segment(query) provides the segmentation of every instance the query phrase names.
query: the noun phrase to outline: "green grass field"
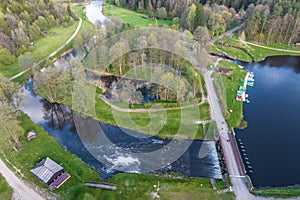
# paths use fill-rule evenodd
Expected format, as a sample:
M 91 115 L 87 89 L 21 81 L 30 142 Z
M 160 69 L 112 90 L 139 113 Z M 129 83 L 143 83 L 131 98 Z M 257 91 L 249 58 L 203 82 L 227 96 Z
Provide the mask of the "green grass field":
M 135 26 L 136 27 L 140 27 L 140 28 L 144 27 L 148 27 L 151 25 L 155 26 L 156 25 L 156 21 L 151 18 L 145 19 L 141 17 L 145 15 L 148 16 L 145 14 L 139 13 L 128 9 L 107 3 L 106 3 L 104 7 L 103 8 L 104 13 L 109 17 L 113 16 L 114 17 L 120 18 L 123 22 L 131 24 Z M 157 24 L 159 25 L 162 24 L 169 25 L 173 25 L 172 20 L 157 20 Z
M 156 191 L 154 185 L 158 186 L 158 180 L 159 182 L 159 186 L 163 186 L 168 189 L 162 189 L 157 192 L 161 199 L 168 200 L 174 200 L 172 199 L 181 200 L 219 200 L 224 199 L 229 200 L 234 199 L 233 194 L 229 193 L 218 195 L 212 187 L 209 179 L 199 178 L 172 178 L 162 177 L 151 175 L 122 174 L 119 174 L 112 177 L 109 182 L 117 185 L 118 191 L 110 191 L 106 190 L 101 192 L 101 199 L 110 200 L 117 200 L 121 199 L 126 200 L 140 200 L 151 199 L 151 193 Z M 217 181 L 218 183 L 219 189 L 224 189 L 224 183 L 221 181 Z
M 300 195 L 300 187 L 298 186 L 290 186 L 292 187 L 278 188 L 261 188 L 253 190 L 252 193 L 259 196 L 281 198 L 288 198 L 299 197 Z
M 189 116 L 194 116 L 195 107 L 187 108 L 180 110 L 173 110 L 153 112 L 150 116 L 148 112 L 134 113 L 125 113 L 116 111 L 112 111 L 112 108 L 96 96 L 96 104 L 95 106 L 97 119 L 102 122 L 123 127 L 132 130 L 138 131 L 142 133 L 156 135 L 163 138 L 171 138 L 175 136 L 177 132 L 181 139 L 194 138 L 193 133 L 197 131 L 195 139 L 204 139 L 204 133 L 203 126 L 194 124 L 195 120 L 199 119 L 187 119 L 182 115 Z M 199 111 L 198 115 L 201 120 L 206 120 L 210 119 L 209 104 L 205 104 L 198 107 Z M 185 131 L 179 131 L 180 124 Z M 155 125 L 148 126 L 151 122 L 151 118 Z M 128 124 L 128 118 L 131 118 L 132 122 Z M 116 122 L 115 116 L 118 116 L 118 121 Z M 161 125 L 161 129 L 158 129 L 159 125 Z
M 228 61 L 220 61 L 218 68 L 221 67 L 229 69 L 231 69 L 231 73 L 229 76 L 221 75 L 219 75 L 216 71 L 213 75 L 215 87 L 223 109 L 225 114 L 227 123 L 230 128 L 232 127 L 236 128 L 241 127 L 241 123 L 243 122 L 243 115 L 242 102 L 238 101 L 235 100 L 236 96 L 236 92 L 241 84 L 240 79 L 244 79 L 246 74 L 246 72 L 244 71 L 236 65 Z M 232 109 L 232 113 L 228 111 Z
M 12 199 L 12 195 L 13 191 L 11 187 L 8 185 L 6 181 L 2 175 L 1 173 L 0 176 L 0 200 L 8 200 Z
M 227 38 L 217 41 L 216 44 L 210 47 L 210 51 L 215 53 L 222 54 L 226 54 L 235 59 L 247 62 L 251 62 L 252 60 L 256 61 L 260 61 L 264 58 L 268 57 L 269 56 L 281 56 L 285 55 L 294 56 L 300 56 L 300 49 L 293 45 L 289 47 L 288 45 L 284 44 L 276 44 L 260 45 L 262 46 L 287 50 L 299 51 L 299 53 L 294 53 L 282 51 L 275 50 L 271 50 L 266 48 L 260 47 L 255 46 L 251 44 L 244 44 L 238 39 L 236 35 L 235 36 L 231 38 Z
M 47 36 L 38 40 L 34 44 L 32 53 L 34 62 L 37 62 L 41 60 L 49 55 L 65 43 L 72 35 L 76 29 L 78 25 L 79 21 L 75 21 L 75 23 L 71 26 L 66 28 L 62 27 L 57 27 L 50 29 Z M 8 78 L 13 76 L 17 74 L 23 70 L 25 70 L 20 67 L 19 67 L 18 63 L 14 63 L 14 64 L 7 66 L 0 66 L 0 73 L 4 75 L 4 76 Z
M 100 194 L 100 189 L 87 188 L 83 186 L 83 183 L 88 180 L 91 181 L 100 181 L 99 175 L 92 169 L 88 167 L 78 158 L 67 151 L 61 146 L 57 143 L 55 139 L 48 135 L 43 128 L 39 126 L 34 124 L 27 116 L 23 114 L 20 118 L 22 126 L 24 130 L 24 135 L 27 131 L 31 130 L 35 130 L 37 134 L 37 138 L 29 141 L 24 136 L 20 138 L 21 144 L 21 149 L 17 152 L 13 151 L 12 146 L 8 145 L 1 144 L 1 149 L 4 153 L 10 162 L 19 169 L 25 176 L 26 181 L 31 182 L 38 186 L 47 190 L 46 186 L 42 185 L 36 177 L 32 175 L 30 171 L 39 160 L 45 157 L 49 157 L 55 161 L 63 166 L 65 171 L 69 173 L 71 177 L 62 187 L 54 191 L 54 193 L 60 195 L 62 199 L 83 199 L 84 194 L 89 194 L 93 196 L 97 199 Z

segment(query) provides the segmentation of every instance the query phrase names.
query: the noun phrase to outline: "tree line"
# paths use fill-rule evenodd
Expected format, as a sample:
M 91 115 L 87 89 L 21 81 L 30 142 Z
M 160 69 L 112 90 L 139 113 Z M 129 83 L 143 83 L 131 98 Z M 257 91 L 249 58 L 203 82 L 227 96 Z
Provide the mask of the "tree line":
M 46 34 L 49 29 L 58 25 L 68 26 L 73 23 L 74 17 L 69 8 L 67 9 L 60 5 L 54 0 L 2 0 L 0 6 L 0 65 L 7 65 L 12 63 L 15 61 L 15 57 L 20 55 L 29 50 L 32 46 L 32 42 L 34 42 L 38 39 Z
M 231 27 L 243 21 L 246 21 L 245 31 L 246 39 L 252 41 L 263 43 L 281 43 L 292 44 L 299 41 L 300 21 L 300 2 L 296 0 L 235 0 L 231 1 L 227 0 L 189 0 L 185 1 L 177 0 L 134 0 L 130 1 L 124 0 L 110 0 L 110 3 L 120 6 L 128 8 L 135 11 L 145 13 L 153 17 L 161 19 L 172 19 L 173 23 L 172 28 L 191 31 L 189 32 L 194 33 L 199 26 L 207 28 L 212 38 L 222 34 Z

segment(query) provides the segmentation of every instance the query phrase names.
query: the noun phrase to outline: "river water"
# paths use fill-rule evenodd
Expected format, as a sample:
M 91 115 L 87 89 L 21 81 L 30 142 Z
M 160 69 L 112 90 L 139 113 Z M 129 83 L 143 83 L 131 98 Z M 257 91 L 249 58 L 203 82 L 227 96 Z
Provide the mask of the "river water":
M 86 7 L 86 16 L 90 22 L 91 21 L 94 25 L 95 24 L 98 22 L 102 23 L 106 20 L 108 20 L 108 18 L 104 15 L 102 11 L 102 7 L 104 0 L 96 0 L 98 1 L 93 1 L 89 4 Z
M 255 73 L 255 84 L 254 88 L 248 87 L 247 91 L 251 104 L 244 104 L 244 115 L 245 119 L 248 123 L 248 127 L 244 130 L 236 130 L 238 140 L 245 164 L 254 186 L 284 186 L 300 184 L 300 162 L 299 158 L 300 146 L 300 105 L 299 101 L 300 97 L 300 57 L 284 57 L 271 57 L 260 63 L 250 63 L 245 66 Z
M 142 166 L 154 164 L 145 159 L 139 159 L 134 157 L 129 153 L 122 153 L 116 149 L 110 149 L 110 151 L 103 151 L 103 153 L 98 155 L 103 159 L 104 158 L 108 161 L 112 161 L 112 165 L 108 166 L 100 162 L 89 153 L 81 141 L 77 134 L 73 119 L 73 112 L 67 106 L 58 104 L 52 104 L 41 97 L 35 94 L 33 87 L 33 81 L 29 80 L 28 84 L 23 87 L 22 95 L 26 98 L 22 99 L 21 110 L 29 116 L 33 122 L 41 126 L 66 149 L 80 158 L 91 167 L 96 169 L 99 173 L 102 179 L 106 180 L 114 174 L 122 172 L 114 169 L 122 169 L 140 174 Z M 159 172 L 178 172 L 191 177 L 222 178 L 216 147 L 214 141 L 192 141 L 191 145 L 181 156 L 178 160 L 163 167 Z M 167 145 L 171 140 L 163 140 L 157 137 L 145 137 L 139 133 L 131 131 L 134 134 L 127 134 L 118 127 L 102 123 L 100 125 L 107 137 L 117 146 L 128 151 L 144 153 L 155 151 Z M 207 153 L 206 157 L 199 156 L 200 149 L 204 149 Z M 157 159 L 161 160 L 169 156 L 161 154 Z M 97 148 L 108 148 L 104 146 L 94 146 Z M 134 138 L 132 135 L 139 136 Z

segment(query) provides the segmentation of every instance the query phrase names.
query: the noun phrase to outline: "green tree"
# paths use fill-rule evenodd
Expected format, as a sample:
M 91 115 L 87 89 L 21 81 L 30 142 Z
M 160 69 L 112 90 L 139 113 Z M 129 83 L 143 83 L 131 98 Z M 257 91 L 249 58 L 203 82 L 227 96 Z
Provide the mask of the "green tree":
M 26 53 L 19 56 L 18 60 L 19 66 L 26 69 L 27 68 L 32 67 L 33 63 L 33 58 L 31 53 L 30 52 L 26 52 Z
M 16 59 L 14 55 L 13 55 L 6 49 L 1 46 L 0 47 L 0 66 L 10 65 L 10 64 L 14 63 Z
M 195 19 L 194 28 L 195 30 L 198 26 L 202 26 L 204 25 L 203 20 L 203 6 L 200 2 L 198 6 L 197 6 Z

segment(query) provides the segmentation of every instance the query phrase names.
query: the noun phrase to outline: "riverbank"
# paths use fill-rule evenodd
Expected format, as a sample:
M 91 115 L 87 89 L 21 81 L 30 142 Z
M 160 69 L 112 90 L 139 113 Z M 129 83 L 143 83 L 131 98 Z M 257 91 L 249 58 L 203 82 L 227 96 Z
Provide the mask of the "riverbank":
M 210 51 L 215 54 L 228 57 L 232 59 L 241 61 L 246 62 L 257 62 L 261 61 L 270 56 L 300 56 L 300 49 L 293 45 L 289 46 L 284 44 L 276 44 L 262 45 L 244 41 L 238 38 L 235 34 L 233 37 L 227 37 L 223 39 L 217 41 L 214 45 L 210 46 Z
M 243 70 L 237 65 L 229 61 L 225 60 L 221 60 L 215 67 L 215 71 L 212 77 L 213 77 L 214 81 L 214 85 L 220 101 L 222 110 L 229 128 L 246 128 L 246 123 L 243 118 L 244 118 L 243 113 L 243 102 L 235 100 L 236 92 L 241 84 L 239 79 L 244 79 L 247 73 L 247 72 Z M 218 68 L 223 68 L 231 70 L 229 76 L 217 74 Z
M 1 149 L 6 157 L 1 154 L 1 159 L 5 161 L 8 159 L 10 163 L 6 163 L 14 172 L 16 167 L 20 172 L 18 174 L 23 174 L 26 181 L 35 185 L 45 192 L 49 192 L 45 185 L 42 185 L 40 182 L 30 171 L 38 161 L 45 157 L 49 157 L 64 167 L 65 171 L 69 173 L 71 177 L 62 187 L 53 191 L 53 195 L 58 195 L 64 199 L 83 199 L 84 196 L 88 194 L 98 198 L 100 194 L 100 189 L 87 188 L 83 186 L 85 181 L 100 181 L 99 175 L 94 170 L 90 168 L 78 158 L 70 153 L 62 147 L 42 128 L 34 123 L 23 113 L 20 117 L 20 121 L 24 130 L 24 135 L 20 140 L 21 145 L 18 151 L 12 151 L 12 144 L 1 144 Z M 25 138 L 25 133 L 30 130 L 34 130 L 37 134 L 37 138 L 29 141 Z
M 187 178 L 181 175 L 171 174 L 166 174 L 161 176 L 151 175 L 123 174 L 117 174 L 110 179 L 109 182 L 117 185 L 119 191 L 110 191 L 106 190 L 101 192 L 101 199 L 131 199 L 140 200 L 153 198 L 155 194 L 156 195 L 163 199 L 169 200 L 174 199 L 191 199 L 196 200 L 209 199 L 220 200 L 222 199 L 233 200 L 234 196 L 232 192 L 228 192 L 228 190 L 224 183 L 220 180 L 216 180 L 215 184 L 216 188 L 213 188 L 210 179 L 196 178 Z

